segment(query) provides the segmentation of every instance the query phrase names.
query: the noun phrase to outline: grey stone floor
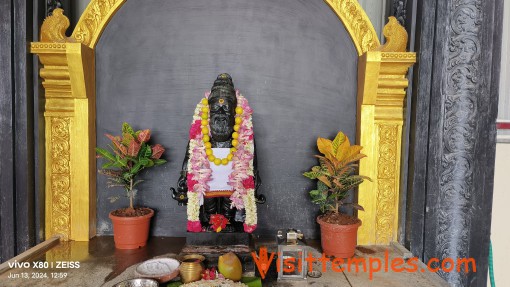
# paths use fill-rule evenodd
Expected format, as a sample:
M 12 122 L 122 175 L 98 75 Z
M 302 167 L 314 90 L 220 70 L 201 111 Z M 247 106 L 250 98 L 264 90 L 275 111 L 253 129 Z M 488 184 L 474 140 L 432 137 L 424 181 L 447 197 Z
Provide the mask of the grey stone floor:
M 145 260 L 156 257 L 175 257 L 182 249 L 186 238 L 151 238 L 147 247 L 132 251 L 115 250 L 112 237 L 102 237 L 88 242 L 73 242 L 61 243 L 44 254 L 33 259 L 29 268 L 13 268 L 0 275 L 0 286 L 65 286 L 94 287 L 101 286 L 110 287 L 117 283 L 134 277 L 134 270 L 139 263 Z M 425 270 L 421 265 L 416 272 L 395 272 L 389 268 L 387 273 L 381 265 L 381 271 L 372 273 L 372 279 L 369 272 L 370 260 L 384 262 L 386 257 L 390 260 L 400 257 L 400 253 L 391 246 L 366 246 L 358 249 L 355 253 L 356 263 L 342 265 L 344 272 L 334 272 L 330 261 L 321 277 L 316 279 L 309 278 L 302 281 L 282 281 L 266 282 L 264 286 L 329 286 L 333 287 L 354 286 L 389 286 L 393 287 L 406 286 L 449 286 L 435 274 Z M 77 262 L 80 266 L 57 266 L 58 262 Z M 48 262 L 48 266 L 38 266 L 34 269 L 33 262 Z M 318 259 L 321 255 L 316 248 L 311 248 L 312 254 Z M 321 265 L 314 262 L 314 269 L 321 270 Z M 363 271 L 363 265 L 367 266 L 367 272 Z

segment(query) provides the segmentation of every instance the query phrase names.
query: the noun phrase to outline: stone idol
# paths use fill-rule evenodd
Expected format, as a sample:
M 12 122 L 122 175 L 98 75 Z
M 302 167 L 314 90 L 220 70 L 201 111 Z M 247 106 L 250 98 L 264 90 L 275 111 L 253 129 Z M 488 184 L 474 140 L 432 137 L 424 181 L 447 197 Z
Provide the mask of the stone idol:
M 258 174 L 252 118 L 252 111 L 246 99 L 235 89 L 231 76 L 225 73 L 218 76 L 211 89 L 197 105 L 194 112 L 189 135 L 189 141 L 176 191 L 172 187 L 173 197 L 180 205 L 187 204 L 187 232 L 253 232 L 257 226 L 257 214 L 256 203 L 265 203 L 265 196 L 256 194 L 261 181 Z

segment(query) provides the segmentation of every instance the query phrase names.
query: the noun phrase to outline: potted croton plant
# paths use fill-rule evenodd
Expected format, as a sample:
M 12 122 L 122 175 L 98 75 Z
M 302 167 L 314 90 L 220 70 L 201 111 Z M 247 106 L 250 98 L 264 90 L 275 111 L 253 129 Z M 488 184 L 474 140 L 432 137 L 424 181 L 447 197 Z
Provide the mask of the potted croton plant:
M 149 145 L 149 141 L 151 134 L 150 129 L 140 130 L 135 132 L 129 124 L 123 122 L 122 131 L 122 136 L 115 136 L 108 134 L 105 135 L 111 140 L 110 151 L 106 149 L 96 148 L 98 158 L 102 158 L 106 161 L 98 172 L 108 177 L 107 187 L 122 187 L 126 192 L 126 196 L 129 200 L 129 207 L 115 210 L 110 212 L 109 216 L 113 223 L 114 239 L 116 248 L 123 249 L 134 249 L 145 246 L 148 238 L 150 219 L 155 213 L 152 209 L 144 207 L 134 207 L 133 203 L 137 192 L 136 186 L 143 181 L 137 178 L 141 171 L 151 167 L 160 165 L 166 162 L 161 156 L 165 150 L 160 144 Z M 114 201 L 120 197 L 110 197 L 110 201 Z
M 362 183 L 364 179 L 371 180 L 368 177 L 355 174 L 357 167 L 356 162 L 366 156 L 360 152 L 362 148 L 361 146 L 351 145 L 348 138 L 340 131 L 333 141 L 325 138 L 318 138 L 317 143 L 318 148 L 322 155 L 315 155 L 319 160 L 320 165 L 312 167 L 311 171 L 303 173 L 305 176 L 311 179 L 317 179 L 317 188 L 309 192 L 313 203 L 318 204 L 323 214 L 317 217 L 317 221 L 320 225 L 321 233 L 321 243 L 324 253 L 328 256 L 333 256 L 341 258 L 348 258 L 354 255 L 357 239 L 357 230 L 361 223 L 360 219 L 339 212 L 339 208 L 344 205 L 350 206 L 357 210 L 363 211 L 363 207 L 354 203 L 347 203 L 348 192 Z

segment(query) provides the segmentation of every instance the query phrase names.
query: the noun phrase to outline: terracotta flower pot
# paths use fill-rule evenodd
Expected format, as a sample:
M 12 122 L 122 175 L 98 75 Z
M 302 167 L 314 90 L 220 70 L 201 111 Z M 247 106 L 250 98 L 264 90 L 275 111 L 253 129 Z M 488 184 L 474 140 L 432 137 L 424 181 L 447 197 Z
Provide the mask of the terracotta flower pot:
M 152 218 L 154 214 L 154 210 L 150 209 L 150 213 L 142 216 L 134 217 L 121 217 L 113 215 L 111 211 L 108 217 L 112 220 L 113 224 L 114 237 L 115 247 L 119 249 L 136 249 L 145 246 L 147 242 L 148 238 L 151 216 Z
M 327 256 L 334 256 L 340 258 L 351 258 L 354 254 L 357 243 L 357 231 L 359 226 L 361 226 L 361 221 L 355 224 L 347 225 L 341 225 L 328 223 L 321 220 L 320 216 L 318 217 L 316 222 L 320 224 L 321 234 L 321 243 L 323 251 Z

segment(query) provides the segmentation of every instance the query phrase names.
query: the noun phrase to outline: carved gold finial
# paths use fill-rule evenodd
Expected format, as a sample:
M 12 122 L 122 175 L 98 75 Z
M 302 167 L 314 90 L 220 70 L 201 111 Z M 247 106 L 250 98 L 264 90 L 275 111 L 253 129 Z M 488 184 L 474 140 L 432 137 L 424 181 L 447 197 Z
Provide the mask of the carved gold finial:
M 398 21 L 394 16 L 389 16 L 389 22 L 384 26 L 383 33 L 386 39 L 386 43 L 378 47 L 375 51 L 390 52 L 406 52 L 408 37 L 407 31 L 405 29 Z
M 65 34 L 66 31 L 70 25 L 69 19 L 63 14 L 63 10 L 60 8 L 56 8 L 52 13 L 52 15 L 47 17 L 44 21 L 41 27 L 41 42 L 70 42 L 70 38 L 67 38 Z

